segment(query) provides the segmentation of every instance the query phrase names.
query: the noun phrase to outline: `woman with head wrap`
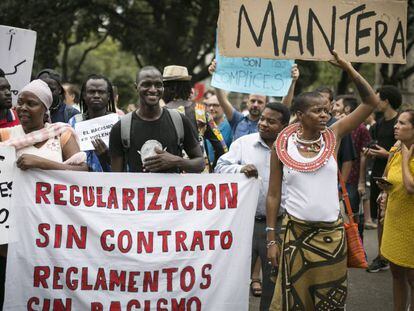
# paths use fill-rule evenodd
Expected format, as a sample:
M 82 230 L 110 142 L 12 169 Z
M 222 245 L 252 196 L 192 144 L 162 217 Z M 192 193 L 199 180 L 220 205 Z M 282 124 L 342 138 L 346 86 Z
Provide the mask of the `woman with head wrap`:
M 0 130 L 0 141 L 5 145 L 14 146 L 18 158 L 16 163 L 19 168 L 23 170 L 34 168 L 49 170 L 88 170 L 85 161 L 86 158 L 84 153 L 80 151 L 76 136 L 70 125 L 63 123 L 45 123 L 46 117 L 53 101 L 52 94 L 47 84 L 41 80 L 34 80 L 23 88 L 19 94 L 16 109 L 21 125 L 12 128 L 8 128 Z

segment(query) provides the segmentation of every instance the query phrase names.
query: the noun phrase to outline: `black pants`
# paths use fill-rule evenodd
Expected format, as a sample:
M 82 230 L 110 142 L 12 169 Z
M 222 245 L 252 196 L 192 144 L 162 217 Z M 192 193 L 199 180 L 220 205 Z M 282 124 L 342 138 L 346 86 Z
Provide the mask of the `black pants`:
M 257 258 L 260 257 L 263 278 L 262 279 L 262 293 L 260 303 L 260 311 L 265 311 L 269 310 L 270 304 L 274 293 L 275 283 L 271 281 L 270 277 L 272 270 L 272 266 L 268 262 L 267 258 L 266 235 L 266 219 L 258 220 L 256 219 L 255 221 L 253 237 L 252 250 L 252 256 L 251 271 L 253 271 Z M 281 218 L 278 218 L 277 227 L 279 230 L 281 226 Z
M 361 240 L 363 240 L 364 224 L 364 217 L 363 213 L 359 213 L 360 205 L 360 201 L 361 199 L 358 190 L 358 186 L 356 185 L 351 184 L 347 184 L 347 189 L 349 196 L 351 207 L 354 214 L 355 215 L 354 220 L 358 220 L 358 229 Z
M 372 176 L 370 181 L 371 183 L 370 198 L 370 202 L 371 218 L 374 219 L 378 219 L 379 217 L 379 207 L 376 201 L 381 191 L 381 190 L 377 185 Z

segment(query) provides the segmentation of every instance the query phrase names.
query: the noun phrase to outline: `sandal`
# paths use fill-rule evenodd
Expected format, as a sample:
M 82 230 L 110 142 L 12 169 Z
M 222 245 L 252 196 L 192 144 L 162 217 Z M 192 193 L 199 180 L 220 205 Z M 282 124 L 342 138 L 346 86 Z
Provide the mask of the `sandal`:
M 262 284 L 260 279 L 252 279 L 250 284 L 250 288 L 251 292 L 254 297 L 260 297 L 262 293 Z M 252 285 L 256 283 L 257 284 L 259 284 L 259 287 L 255 287 Z

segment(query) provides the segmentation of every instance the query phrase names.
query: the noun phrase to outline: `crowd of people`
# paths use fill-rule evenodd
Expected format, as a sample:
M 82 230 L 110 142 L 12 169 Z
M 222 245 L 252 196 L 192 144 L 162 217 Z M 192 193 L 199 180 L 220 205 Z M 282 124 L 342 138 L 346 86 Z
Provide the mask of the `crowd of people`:
M 256 209 L 252 242 L 251 293 L 261 297 L 259 310 L 345 310 L 347 294 L 347 253 L 341 192 L 338 182 L 338 173 L 345 179 L 355 221 L 359 224 L 359 233 L 362 241 L 365 229 L 378 229 L 378 255 L 368 267 L 367 272 L 377 272 L 391 267 L 393 281 L 395 310 L 406 310 L 409 304 L 414 305 L 414 110 L 400 111 L 403 96 L 396 86 L 382 86 L 376 92 L 351 64 L 333 52 L 338 67 L 347 72 L 358 91 L 359 98 L 354 94 L 336 96 L 329 87 L 322 87 L 294 96 L 296 82 L 301 77 L 296 64 L 291 69 L 292 82 L 287 95 L 280 99 L 258 94 L 248 94 L 245 105 L 247 112 L 231 103 L 226 92 L 218 88 L 206 91 L 201 102 L 194 103 L 191 79 L 186 67 L 174 65 L 165 66 L 163 73 L 153 66 L 142 67 L 137 74 L 135 85 L 139 100 L 123 113 L 117 106 L 117 89 L 106 76 L 90 74 L 79 89 L 70 83 L 62 84 L 59 73 L 50 69 L 41 70 L 30 83 L 20 90 L 16 105 L 12 105 L 11 87 L 4 72 L 0 69 L 0 144 L 16 147 L 18 169 L 72 170 L 93 172 L 212 173 L 241 173 L 250 178 L 260 178 L 260 191 Z M 108 146 L 101 138 L 91 141 L 94 149 L 82 152 L 74 129 L 75 124 L 116 113 L 120 120 L 112 127 Z M 0 249 L 1 267 L 1 304 L 3 299 L 7 248 L 3 245 Z M 214 60 L 208 68 L 213 75 L 217 65 Z

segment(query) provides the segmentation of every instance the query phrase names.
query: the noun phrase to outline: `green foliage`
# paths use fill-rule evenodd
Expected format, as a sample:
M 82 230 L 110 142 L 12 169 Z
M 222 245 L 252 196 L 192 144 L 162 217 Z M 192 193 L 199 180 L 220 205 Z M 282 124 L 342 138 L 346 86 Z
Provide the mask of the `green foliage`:
M 88 75 L 93 74 L 101 74 L 109 78 L 112 83 L 118 87 L 118 91 L 120 95 L 119 102 L 119 107 L 124 107 L 130 103 L 136 102 L 136 92 L 134 86 L 135 77 L 137 70 L 136 62 L 133 56 L 129 53 L 125 52 L 120 49 L 120 44 L 109 37 L 104 43 L 90 53 L 81 67 L 79 72 L 76 77 L 72 80 L 70 82 L 80 85 L 85 81 Z M 78 62 L 84 51 L 88 47 L 88 43 L 83 43 L 73 47 L 68 59 L 68 67 L 73 68 Z M 61 70 L 60 66 L 57 70 Z
M 111 12 L 108 30 L 111 35 L 121 42 L 123 49 L 130 51 L 135 55 L 140 65 L 153 65 L 162 70 L 164 66 L 173 64 L 186 66 L 192 75 L 195 82 L 208 77 L 206 58 L 214 49 L 216 24 L 218 16 L 218 0 L 205 1 L 201 0 L 158 0 L 124 1 L 117 1 L 118 9 Z
M 76 0 L 57 1 L 41 0 L 30 0 L 22 1 L 4 0 L 0 2 L 0 20 L 2 24 L 23 28 L 31 29 L 37 32 L 37 41 L 34 68 L 34 72 L 46 67 L 53 68 L 59 64 L 57 57 L 62 43 L 73 45 L 90 40 L 91 34 L 98 34 L 98 29 L 104 25 L 105 18 L 98 10 L 94 8 L 92 1 Z M 73 37 L 73 42 L 68 39 Z
M 313 90 L 320 86 L 327 86 L 331 88 L 337 92 L 340 81 L 343 74 L 338 68 L 332 65 L 328 62 L 313 62 L 318 67 L 317 71 L 318 75 L 317 76 L 309 86 L 308 84 L 307 90 Z M 367 64 L 359 64 L 359 71 L 367 80 L 373 86 L 375 82 L 375 64 L 365 63 Z M 354 93 L 353 85 L 348 83 L 352 82 L 347 80 L 346 93 Z M 302 72 L 301 77 L 302 79 Z
M 33 73 L 44 67 L 59 68 L 64 79 L 80 84 L 88 74 L 93 72 L 105 74 L 119 86 L 122 106 L 134 100 L 135 93 L 133 83 L 137 67 L 151 64 L 162 70 L 164 66 L 174 64 L 187 66 L 195 83 L 208 77 L 208 62 L 214 50 L 215 34 L 219 9 L 219 0 L 38 0 L 1 0 L 0 5 L 0 20 L 2 24 L 37 30 L 37 45 Z M 297 85 L 297 93 L 321 85 L 328 85 L 343 92 L 351 91 L 348 77 L 325 62 L 311 62 L 297 61 L 302 74 Z M 389 65 L 383 64 L 380 71 L 386 83 L 400 84 L 414 72 L 414 66 Z M 408 0 L 407 52 L 414 46 L 414 0 Z M 358 65 L 364 75 L 373 85 L 374 79 L 374 70 L 371 64 Z

